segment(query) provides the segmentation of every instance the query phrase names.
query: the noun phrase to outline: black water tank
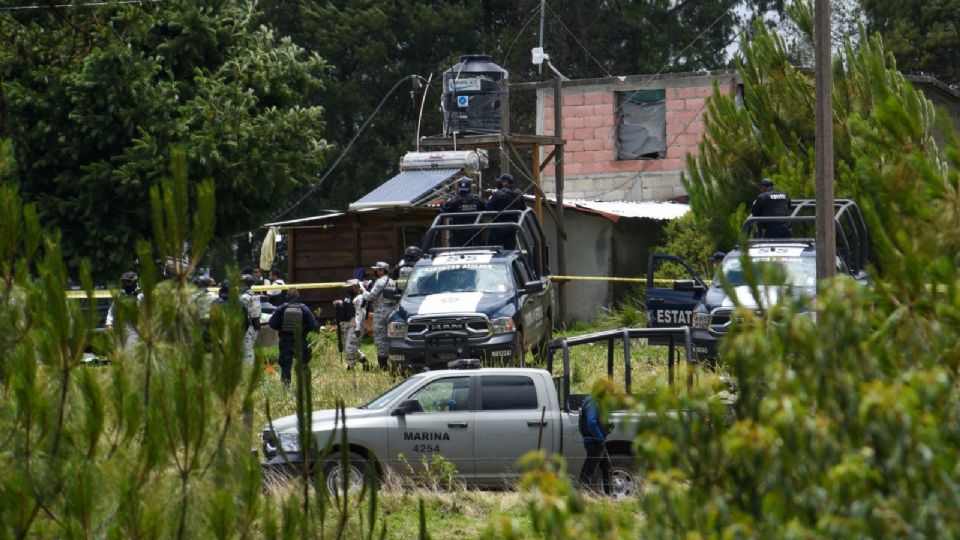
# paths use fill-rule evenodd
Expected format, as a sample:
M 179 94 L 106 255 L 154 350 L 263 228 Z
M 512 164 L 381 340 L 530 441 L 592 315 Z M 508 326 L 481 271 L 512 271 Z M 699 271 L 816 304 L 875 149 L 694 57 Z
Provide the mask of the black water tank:
M 449 136 L 456 132 L 461 135 L 466 134 L 500 133 L 500 83 L 508 78 L 508 72 L 500 66 L 494 63 L 490 55 L 467 55 L 460 58 L 460 62 L 444 72 L 442 106 L 444 114 L 444 136 Z

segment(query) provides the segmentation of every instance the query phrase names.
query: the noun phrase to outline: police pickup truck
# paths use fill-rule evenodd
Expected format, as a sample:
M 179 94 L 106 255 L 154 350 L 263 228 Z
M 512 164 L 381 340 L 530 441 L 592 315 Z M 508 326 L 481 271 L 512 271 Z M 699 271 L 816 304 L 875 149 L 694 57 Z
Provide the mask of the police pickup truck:
M 439 215 L 425 237 L 423 258 L 417 262 L 403 287 L 402 297 L 388 324 L 389 360 L 397 367 L 414 369 L 444 367 L 448 362 L 460 358 L 478 358 L 488 365 L 495 363 L 523 366 L 527 350 L 541 357 L 551 339 L 553 323 L 553 302 L 543 233 L 533 211 L 529 209 L 520 211 L 459 213 Z M 513 249 L 506 249 L 501 245 L 487 245 L 486 234 L 502 240 L 504 231 L 514 236 Z M 444 237 L 466 239 L 465 245 L 443 246 Z
M 381 477 L 391 471 L 402 475 L 419 472 L 431 456 L 439 455 L 455 465 L 459 479 L 472 486 L 501 486 L 519 479 L 518 459 L 536 448 L 566 457 L 570 474 L 578 474 L 586 455 L 579 430 L 579 411 L 561 407 L 557 386 L 549 371 L 529 368 L 480 368 L 476 360 L 459 360 L 465 368 L 422 372 L 405 380 L 363 406 L 345 409 L 344 416 L 338 420 L 336 410 L 317 411 L 312 414 L 312 441 L 320 448 L 333 441 L 328 451 L 308 461 L 322 467 L 327 489 L 333 492 L 341 490 L 346 476 L 348 489 L 360 488 L 367 473 Z M 606 445 L 613 464 L 613 495 L 623 497 L 634 495 L 639 488 L 630 448 L 640 420 L 637 415 L 614 411 L 610 419 L 613 430 L 608 436 Z M 297 416 L 293 415 L 272 421 L 261 434 L 265 469 L 302 469 L 304 462 L 297 425 Z M 341 430 L 347 431 L 348 449 L 340 448 Z M 342 456 L 344 449 L 349 453 L 346 468 Z
M 709 288 L 688 262 L 672 255 L 650 254 L 647 273 L 646 306 L 649 327 L 671 327 L 681 325 L 690 327 L 695 356 L 699 359 L 715 359 L 718 354 L 717 346 L 735 321 L 736 304 L 760 313 L 762 306 L 777 303 L 782 294 L 809 300 L 805 309 L 813 316 L 815 312 L 812 300 L 816 295 L 816 247 L 811 233 L 815 220 L 815 200 L 795 200 L 791 205 L 791 215 L 783 217 L 750 217 L 745 221 L 742 231 L 748 242 L 726 254 Z M 837 275 L 850 277 L 865 284 L 868 280 L 867 272 L 869 239 L 862 215 L 856 203 L 850 200 L 836 200 L 834 209 L 837 238 Z M 667 261 L 679 264 L 689 273 L 689 279 L 674 281 L 672 288 L 656 287 L 654 276 L 659 265 Z M 794 238 L 749 238 L 763 222 L 782 221 L 795 225 Z M 757 288 L 759 302 L 745 280 L 744 261 L 748 261 L 753 274 L 761 281 Z M 766 284 L 762 282 L 765 276 L 776 276 L 781 279 L 776 283 Z M 721 277 L 731 286 L 734 297 L 724 288 Z

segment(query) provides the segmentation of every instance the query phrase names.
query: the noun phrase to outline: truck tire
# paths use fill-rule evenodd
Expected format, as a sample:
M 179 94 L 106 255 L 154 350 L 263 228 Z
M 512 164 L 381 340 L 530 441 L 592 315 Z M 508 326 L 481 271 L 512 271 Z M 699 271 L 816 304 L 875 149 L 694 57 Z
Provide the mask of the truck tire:
M 612 475 L 611 497 L 618 499 L 626 498 L 635 496 L 639 494 L 641 483 L 640 478 L 636 470 L 636 460 L 634 456 L 622 454 L 610 455 L 612 464 Z
M 358 492 L 368 480 L 368 474 L 372 474 L 371 465 L 367 459 L 354 452 L 349 452 L 347 468 L 343 468 L 342 456 L 339 452 L 335 452 L 325 459 L 322 463 L 325 487 L 331 496 L 342 496 L 344 485 L 344 472 L 347 472 L 347 492 L 352 493 Z
M 545 322 L 545 329 L 543 334 L 533 353 L 535 361 L 541 366 L 545 366 L 547 361 L 549 343 L 552 339 L 553 323 L 552 316 L 548 316 Z

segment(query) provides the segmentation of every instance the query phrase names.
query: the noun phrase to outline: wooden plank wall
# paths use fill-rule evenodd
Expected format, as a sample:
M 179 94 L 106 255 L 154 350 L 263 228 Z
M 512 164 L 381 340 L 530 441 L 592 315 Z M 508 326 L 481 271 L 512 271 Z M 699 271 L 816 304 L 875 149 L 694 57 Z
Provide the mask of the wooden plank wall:
M 353 277 L 358 268 L 363 269 L 368 277 L 373 277 L 369 267 L 381 260 L 393 266 L 399 262 L 406 247 L 410 245 L 421 245 L 426 231 L 432 221 L 434 213 L 428 212 L 415 215 L 401 215 L 385 213 L 349 214 L 325 221 L 323 226 L 306 226 L 287 229 L 288 247 L 288 283 L 304 283 L 344 281 Z M 345 295 L 345 289 L 309 289 L 301 292 L 301 299 L 312 308 L 320 310 L 320 318 L 333 319 L 332 301 Z

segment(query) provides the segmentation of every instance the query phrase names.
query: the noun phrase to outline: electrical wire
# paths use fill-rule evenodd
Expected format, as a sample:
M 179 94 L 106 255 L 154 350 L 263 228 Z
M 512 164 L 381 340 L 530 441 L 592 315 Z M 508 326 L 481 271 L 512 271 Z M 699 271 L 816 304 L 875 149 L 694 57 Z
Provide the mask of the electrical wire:
M 593 62 L 595 62 L 600 69 L 605 73 L 608 78 L 613 76 L 602 64 L 582 43 L 577 37 L 565 24 L 559 16 L 547 2 L 544 2 L 544 4 L 553 16 L 554 18 L 567 33 L 574 40 Z
M 106 0 L 91 2 L 81 3 L 45 5 L 32 5 L 16 6 L 0 7 L 0 12 L 5 11 L 47 10 L 48 9 L 72 8 L 100 7 L 118 5 L 164 3 L 168 0 Z
M 417 78 L 426 81 L 423 76 L 415 75 L 407 75 L 398 80 L 383 97 L 371 114 L 364 122 L 360 128 L 341 153 L 330 168 L 325 172 L 318 182 L 309 189 L 294 203 L 272 217 L 269 221 L 273 222 L 282 217 L 298 206 L 318 189 L 329 176 L 336 168 L 371 122 L 376 116 L 389 98 L 396 90 L 400 85 L 410 79 Z

